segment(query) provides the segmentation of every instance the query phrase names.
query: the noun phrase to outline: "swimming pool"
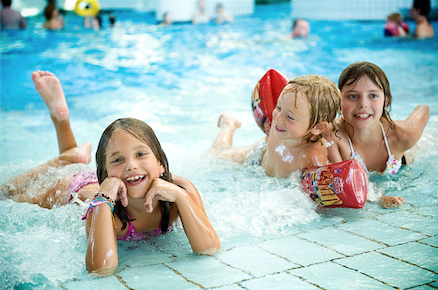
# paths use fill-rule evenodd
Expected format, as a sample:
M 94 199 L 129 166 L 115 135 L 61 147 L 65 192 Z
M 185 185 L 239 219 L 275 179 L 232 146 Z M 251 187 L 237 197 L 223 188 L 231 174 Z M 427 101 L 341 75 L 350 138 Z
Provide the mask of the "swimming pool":
M 306 41 L 281 40 L 290 30 L 290 5 L 256 6 L 254 16 L 237 18 L 236 24 L 223 26 L 208 25 L 194 26 L 184 24 L 158 28 L 150 14 L 125 10 L 115 11 L 120 26 L 96 32 L 83 29 L 81 19 L 72 14 L 66 14 L 67 29 L 58 32 L 42 31 L 42 16 L 29 19 L 29 28 L 23 31 L 3 31 L 1 38 L 0 183 L 57 155 L 56 137 L 47 109 L 35 90 L 30 75 L 36 69 L 53 71 L 61 81 L 70 107 L 71 124 L 79 144 L 91 140 L 95 150 L 103 129 L 117 117 L 135 117 L 145 121 L 154 129 L 167 154 L 172 172 L 190 179 L 200 191 L 209 218 L 221 238 L 222 252 L 215 257 L 204 257 L 193 254 L 181 227 L 169 235 L 137 243 L 119 243 L 119 267 L 115 275 L 104 278 L 94 278 L 86 272 L 84 260 L 86 247 L 84 223 L 81 219 L 86 207 L 71 204 L 48 211 L 33 205 L 0 199 L 0 288 L 5 289 L 215 289 L 418 289 L 438 289 L 438 201 L 436 172 L 438 168 L 437 144 L 438 122 L 438 38 L 420 41 L 382 38 L 384 22 L 342 22 L 312 21 L 312 37 Z M 372 176 L 373 188 L 404 197 L 407 203 L 398 209 L 381 209 L 377 203 L 368 202 L 362 210 L 337 209 L 320 212 L 299 189 L 297 175 L 287 179 L 267 178 L 260 168 L 242 166 L 212 159 L 205 153 L 218 133 L 217 120 L 220 113 L 226 111 L 240 117 L 244 125 L 234 134 L 236 146 L 253 143 L 264 136 L 253 120 L 250 104 L 251 90 L 267 70 L 273 67 L 289 77 L 308 74 L 323 74 L 336 82 L 342 70 L 352 62 L 365 60 L 375 63 L 385 71 L 390 81 L 394 98 L 392 113 L 393 119 L 403 119 L 420 103 L 431 107 L 431 116 L 416 163 L 406 167 L 395 177 Z

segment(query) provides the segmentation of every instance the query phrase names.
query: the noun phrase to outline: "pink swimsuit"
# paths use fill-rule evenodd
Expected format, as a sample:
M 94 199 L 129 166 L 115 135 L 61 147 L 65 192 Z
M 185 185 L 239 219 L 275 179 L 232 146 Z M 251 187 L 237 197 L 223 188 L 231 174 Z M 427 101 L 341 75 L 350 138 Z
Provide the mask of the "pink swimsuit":
M 162 234 L 161 229 L 161 225 L 155 230 L 146 232 L 138 233 L 132 224 L 132 221 L 128 221 L 128 230 L 125 236 L 121 238 L 117 238 L 117 240 L 128 241 L 133 241 L 131 240 L 138 241 L 143 239 L 147 239 L 158 236 Z M 172 225 L 169 225 L 168 230 L 169 232 L 173 229 Z M 128 218 L 130 218 L 128 214 L 125 209 L 125 212 Z
M 98 181 L 96 173 L 96 169 L 89 168 L 91 169 L 83 171 L 82 171 L 73 176 L 73 177 L 70 182 L 67 190 L 68 192 L 67 202 L 66 203 L 70 202 L 73 198 L 74 193 L 76 193 L 82 188 L 87 185 L 94 183 L 98 183 Z

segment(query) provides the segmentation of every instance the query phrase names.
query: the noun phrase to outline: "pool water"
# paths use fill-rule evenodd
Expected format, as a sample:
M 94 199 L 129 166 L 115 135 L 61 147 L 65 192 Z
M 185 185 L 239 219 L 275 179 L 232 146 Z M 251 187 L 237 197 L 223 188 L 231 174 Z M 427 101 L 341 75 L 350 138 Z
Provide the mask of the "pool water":
M 307 40 L 288 40 L 283 37 L 291 31 L 290 7 L 287 3 L 256 7 L 253 16 L 236 18 L 236 24 L 220 26 L 180 24 L 169 27 L 157 27 L 152 14 L 125 10 L 115 11 L 119 26 L 110 29 L 104 15 L 104 29 L 98 32 L 84 29 L 82 19 L 73 14 L 65 14 L 66 28 L 61 31 L 42 30 L 43 16 L 29 18 L 26 31 L 1 31 L 0 183 L 58 155 L 55 131 L 44 103 L 35 90 L 30 75 L 36 69 L 52 71 L 60 79 L 70 108 L 70 119 L 78 144 L 91 141 L 95 149 L 105 127 L 118 117 L 134 117 L 146 121 L 155 131 L 168 157 L 172 173 L 191 179 L 200 192 L 208 215 L 221 239 L 222 252 L 214 257 L 204 257 L 193 254 L 180 224 L 173 233 L 146 241 L 119 243 L 119 266 L 116 274 L 101 279 L 89 275 L 85 268 L 86 235 L 82 218 L 87 205 L 71 204 L 50 210 L 0 197 L 0 289 L 7 289 L 360 289 L 438 289 L 438 201 L 436 172 L 438 168 L 437 141 L 438 129 L 438 38 L 420 41 L 383 38 L 384 22 L 345 22 L 311 21 L 311 37 Z M 370 61 L 380 66 L 387 74 L 394 98 L 391 115 L 394 119 L 404 119 L 419 103 L 430 106 L 431 117 L 420 142 L 421 147 L 414 164 L 404 167 L 396 177 L 372 175 L 370 200 L 362 210 L 342 209 L 320 210 L 300 190 L 298 173 L 287 179 L 267 178 L 262 169 L 213 159 L 207 153 L 218 132 L 217 120 L 221 112 L 228 112 L 240 118 L 243 124 L 234 137 L 235 146 L 248 145 L 264 137 L 251 116 L 250 98 L 254 86 L 268 69 L 273 68 L 290 77 L 311 74 L 322 74 L 336 82 L 343 69 L 354 61 Z M 408 201 L 401 208 L 383 209 L 375 201 L 375 191 L 403 197 Z M 433 22 L 434 29 L 438 32 L 438 22 Z

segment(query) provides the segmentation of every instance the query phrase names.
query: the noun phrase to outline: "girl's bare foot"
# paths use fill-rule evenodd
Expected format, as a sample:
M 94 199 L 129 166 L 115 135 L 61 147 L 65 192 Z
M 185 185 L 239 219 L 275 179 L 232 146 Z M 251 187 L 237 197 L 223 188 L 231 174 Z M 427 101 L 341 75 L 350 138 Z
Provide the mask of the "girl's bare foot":
M 61 160 L 66 161 L 70 163 L 81 163 L 88 164 L 91 160 L 91 155 L 92 145 L 90 142 L 86 142 L 81 146 L 75 147 L 67 150 L 60 155 L 59 158 Z
M 400 206 L 405 203 L 405 199 L 401 197 L 388 196 L 384 195 L 381 200 L 380 202 L 381 206 L 385 208 L 396 207 Z
M 32 79 L 34 83 L 36 89 L 39 93 L 43 99 L 52 116 L 61 121 L 68 119 L 69 115 L 68 107 L 66 101 L 65 96 L 63 91 L 59 80 L 54 74 L 47 71 L 45 72 L 38 70 L 32 73 Z
M 241 127 L 241 121 L 235 117 L 234 117 L 227 113 L 222 113 L 219 118 L 218 121 L 218 127 L 222 128 L 222 126 L 230 126 L 234 127 L 234 129 Z

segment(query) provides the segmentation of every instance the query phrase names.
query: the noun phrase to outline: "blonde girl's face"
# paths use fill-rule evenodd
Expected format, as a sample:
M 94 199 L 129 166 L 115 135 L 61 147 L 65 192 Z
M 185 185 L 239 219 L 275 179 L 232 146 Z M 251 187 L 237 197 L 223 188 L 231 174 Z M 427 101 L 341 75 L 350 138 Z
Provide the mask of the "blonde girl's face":
M 380 122 L 380 118 L 382 117 L 385 100 L 384 92 L 367 76 L 363 76 L 354 83 L 349 85 L 344 85 L 341 91 L 342 100 L 341 105 L 342 114 L 346 122 L 350 124 L 357 129 L 361 129 L 368 128 L 372 125 Z
M 106 160 L 107 172 L 109 177 L 116 177 L 123 181 L 127 189 L 128 196 L 132 198 L 143 198 L 149 189 L 154 178 L 158 178 L 164 171 L 164 168 L 154 154 L 150 147 L 146 144 L 123 130 L 119 130 L 113 134 L 108 144 L 106 154 Z
M 273 132 L 278 138 L 283 140 L 292 139 L 300 144 L 304 136 L 309 132 L 310 118 L 310 107 L 306 97 L 299 91 L 297 93 L 293 92 L 285 91 L 280 96 L 277 102 L 277 106 L 273 111 L 273 122 L 271 126 L 271 133 Z

